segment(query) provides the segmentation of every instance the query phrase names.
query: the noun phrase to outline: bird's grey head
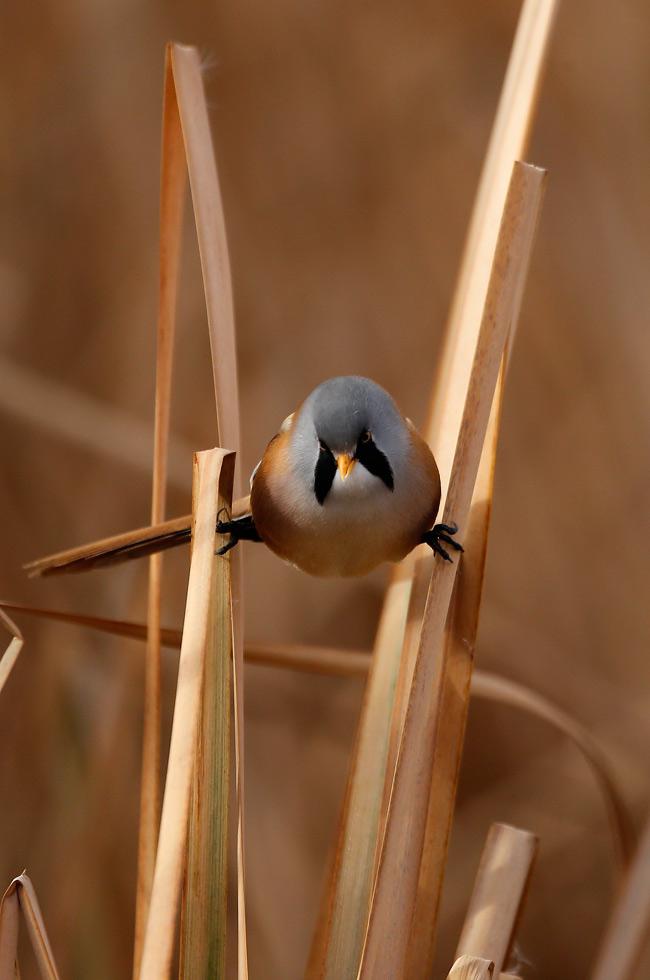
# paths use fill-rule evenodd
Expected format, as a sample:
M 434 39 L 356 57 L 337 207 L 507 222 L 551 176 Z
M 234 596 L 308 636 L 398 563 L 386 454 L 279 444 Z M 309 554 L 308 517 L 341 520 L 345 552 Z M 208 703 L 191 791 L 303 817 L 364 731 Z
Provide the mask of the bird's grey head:
M 358 488 L 361 478 L 365 479 L 369 490 L 392 491 L 402 463 L 408 451 L 408 431 L 404 420 L 390 395 L 372 380 L 357 376 L 342 376 L 323 382 L 308 396 L 298 413 L 292 432 L 294 459 L 302 477 L 312 483 L 318 501 L 323 505 L 338 471 L 342 481 L 355 466 L 363 467 L 349 484 Z M 369 473 L 374 479 L 366 479 Z

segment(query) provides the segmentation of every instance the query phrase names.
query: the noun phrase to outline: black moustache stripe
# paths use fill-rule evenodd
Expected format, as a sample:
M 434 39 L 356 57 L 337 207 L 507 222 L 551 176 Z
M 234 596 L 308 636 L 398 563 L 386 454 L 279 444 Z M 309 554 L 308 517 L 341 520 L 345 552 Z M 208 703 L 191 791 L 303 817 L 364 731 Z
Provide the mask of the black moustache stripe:
M 326 498 L 330 490 L 337 471 L 337 465 L 334 457 L 330 450 L 326 447 L 322 447 L 316 464 L 314 478 L 314 493 L 320 505 L 323 505 Z
M 394 481 L 392 469 L 386 456 L 377 447 L 373 440 L 369 439 L 358 443 L 356 451 L 356 458 L 360 464 L 364 466 L 371 474 L 380 478 L 389 490 L 394 491 Z

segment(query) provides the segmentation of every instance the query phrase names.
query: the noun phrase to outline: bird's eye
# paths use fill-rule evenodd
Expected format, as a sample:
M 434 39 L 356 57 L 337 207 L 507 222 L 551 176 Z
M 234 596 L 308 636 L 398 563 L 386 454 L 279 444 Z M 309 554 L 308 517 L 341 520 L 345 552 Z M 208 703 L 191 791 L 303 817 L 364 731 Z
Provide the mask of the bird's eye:
M 368 443 L 371 439 L 371 435 L 369 431 L 368 430 L 364 430 L 361 434 L 360 438 L 360 442 L 364 443 Z
M 319 447 L 320 453 L 325 453 L 329 452 L 329 449 L 325 443 L 321 440 L 319 440 Z

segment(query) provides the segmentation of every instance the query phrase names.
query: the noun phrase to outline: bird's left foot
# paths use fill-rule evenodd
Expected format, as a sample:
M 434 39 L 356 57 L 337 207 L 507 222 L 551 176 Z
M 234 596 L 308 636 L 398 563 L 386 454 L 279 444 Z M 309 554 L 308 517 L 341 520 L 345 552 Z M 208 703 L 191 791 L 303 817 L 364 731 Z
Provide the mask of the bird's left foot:
M 222 556 L 236 546 L 240 540 L 248 540 L 256 542 L 261 542 L 262 540 L 255 526 L 252 515 L 249 514 L 242 517 L 227 521 L 217 520 L 216 531 L 220 534 L 230 534 L 230 539 L 226 544 L 216 551 L 216 555 Z
M 447 551 L 439 542 L 443 541 L 457 551 L 463 552 L 464 550 L 461 544 L 453 539 L 451 536 L 457 533 L 459 527 L 455 524 L 450 525 L 442 524 L 437 524 L 430 530 L 424 533 L 422 538 L 422 542 L 428 544 L 434 552 L 441 556 L 446 561 L 452 562 L 452 560 Z

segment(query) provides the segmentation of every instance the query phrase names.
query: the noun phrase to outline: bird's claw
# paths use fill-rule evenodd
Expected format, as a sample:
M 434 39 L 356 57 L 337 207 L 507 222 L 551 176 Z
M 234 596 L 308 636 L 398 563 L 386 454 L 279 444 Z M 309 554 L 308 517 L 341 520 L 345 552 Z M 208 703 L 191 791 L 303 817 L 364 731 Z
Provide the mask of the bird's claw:
M 216 555 L 223 556 L 238 544 L 240 540 L 261 541 L 261 539 L 254 524 L 252 516 L 249 514 L 233 520 L 219 520 L 219 514 L 228 512 L 224 509 L 219 512 L 216 527 L 216 532 L 220 534 L 230 534 L 230 540 L 215 552 Z
M 225 545 L 218 549 L 215 553 L 216 556 L 223 556 L 233 548 L 237 545 L 239 539 L 233 536 Z
M 459 527 L 455 524 L 450 525 L 442 524 L 437 524 L 423 535 L 422 541 L 430 546 L 433 552 L 441 556 L 445 561 L 452 562 L 452 559 L 447 551 L 440 543 L 441 541 L 449 545 L 455 550 L 463 552 L 464 550 L 461 544 L 453 539 L 451 536 L 457 533 Z

